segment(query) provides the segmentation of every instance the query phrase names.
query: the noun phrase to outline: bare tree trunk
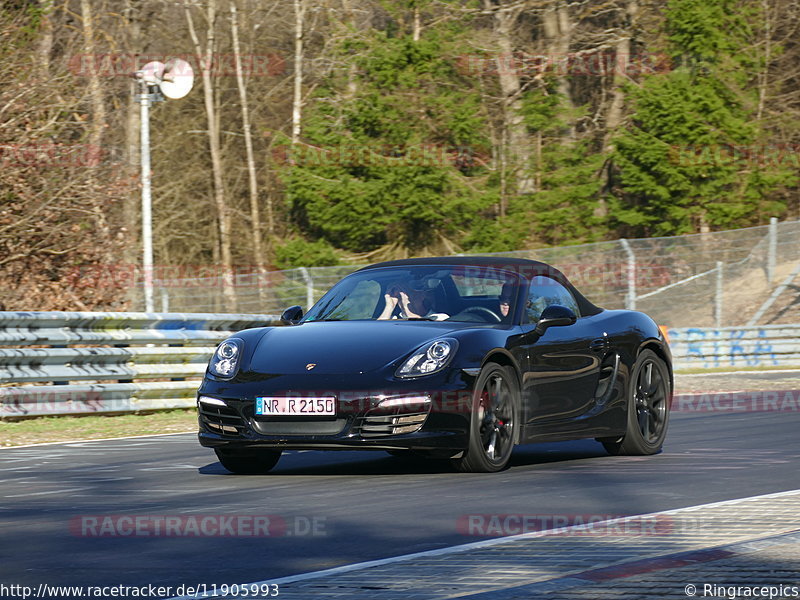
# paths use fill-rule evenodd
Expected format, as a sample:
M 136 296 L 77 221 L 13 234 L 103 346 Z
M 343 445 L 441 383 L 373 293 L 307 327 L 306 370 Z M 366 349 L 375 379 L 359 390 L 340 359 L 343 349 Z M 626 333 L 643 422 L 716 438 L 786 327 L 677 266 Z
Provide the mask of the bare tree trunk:
M 125 133 L 125 158 L 130 174 L 136 173 L 140 166 L 140 120 L 141 108 L 137 99 L 138 85 L 132 78 L 128 86 L 128 100 L 126 108 Z M 124 48 L 129 54 L 137 57 L 141 49 L 141 4 L 135 0 L 126 0 L 126 5 L 123 12 L 124 24 L 124 29 L 127 35 Z M 125 197 L 123 208 L 123 222 L 126 229 L 126 237 L 131 240 L 138 239 L 140 227 L 139 211 L 140 195 L 138 189 L 133 189 Z M 139 253 L 132 242 L 124 245 L 124 263 L 135 264 Z M 133 64 L 134 69 L 144 65 Z
M 756 118 L 757 122 L 761 121 L 764 111 L 767 93 L 769 77 L 769 70 L 772 60 L 772 55 L 773 51 L 772 44 L 773 29 L 772 25 L 772 15 L 770 9 L 769 0 L 762 0 L 761 4 L 763 12 L 764 32 L 764 64 L 763 69 L 758 75 L 759 98 Z
M 53 10 L 53 0 L 40 0 L 41 16 L 41 23 L 39 29 L 40 34 L 37 51 L 39 68 L 45 80 L 49 79 L 50 60 L 53 44 L 53 26 L 51 17 Z
M 223 294 L 226 310 L 235 311 L 236 299 L 233 278 L 231 227 L 225 195 L 222 173 L 219 120 L 216 109 L 211 74 L 212 62 L 215 42 L 216 0 L 208 0 L 206 17 L 207 25 L 206 47 L 204 52 L 194 26 L 189 3 L 185 1 L 184 7 L 191 37 L 199 60 L 203 83 L 204 99 L 208 124 L 208 134 L 212 168 L 215 204 L 217 209 L 219 226 L 219 242 L 223 276 Z
M 613 152 L 612 139 L 618 128 L 622 125 L 626 95 L 623 87 L 626 81 L 632 50 L 632 37 L 636 29 L 636 23 L 639 10 L 638 0 L 629 0 L 626 4 L 626 15 L 627 29 L 617 43 L 612 78 L 612 92 L 611 101 L 605 117 L 605 130 L 603 138 L 603 151 L 609 153 Z M 608 206 L 602 195 L 594 212 L 594 216 L 604 218 L 608 216 Z M 605 188 L 609 185 L 610 170 L 605 168 Z
M 304 56 L 303 52 L 304 30 L 305 0 L 294 0 L 295 20 L 295 57 L 294 90 L 292 114 L 292 141 L 293 145 L 299 143 L 301 132 L 302 102 L 303 64 Z
M 536 132 L 535 149 L 535 165 L 534 184 L 536 190 L 540 190 L 542 186 L 543 158 L 543 136 L 541 130 Z
M 419 42 L 421 35 L 421 19 L 419 7 L 418 5 L 415 5 L 413 11 L 413 42 Z
M 89 82 L 88 89 L 92 112 L 88 141 L 88 155 L 90 164 L 96 166 L 102 155 L 103 131 L 107 124 L 107 112 L 99 75 L 96 69 L 91 69 L 89 75 Z M 94 18 L 92 12 L 90 0 L 80 0 L 84 51 L 93 63 L 96 56 Z M 96 196 L 98 186 L 92 165 L 87 174 L 87 180 L 90 190 L 92 211 L 100 234 L 107 242 L 111 239 L 110 229 L 100 203 Z M 105 244 L 108 251 L 107 260 L 111 261 L 110 246 Z
M 342 0 L 342 7 L 344 15 L 339 21 L 339 25 L 340 35 L 348 35 L 347 28 L 345 22 L 348 18 L 354 30 L 358 30 L 358 25 L 356 16 L 357 12 L 353 8 L 350 0 Z M 345 98 L 349 100 L 353 99 L 356 95 L 358 90 L 357 77 L 357 67 L 355 61 L 349 61 L 346 91 Z
M 88 88 L 90 101 L 92 109 L 92 115 L 88 141 L 91 149 L 99 149 L 103 139 L 103 130 L 107 122 L 106 110 L 100 78 L 97 69 L 91 69 L 88 74 L 89 82 Z M 81 0 L 82 31 L 84 43 L 83 50 L 90 57 L 90 61 L 94 60 L 96 56 L 94 20 L 90 0 Z
M 530 141 L 522 113 L 521 85 L 520 78 L 515 66 L 512 31 L 519 14 L 518 10 L 494 11 L 494 30 L 500 55 L 496 58 L 499 82 L 503 99 L 504 125 L 507 129 L 507 138 L 508 150 L 506 154 L 511 163 L 512 172 L 516 180 L 517 193 L 524 194 L 536 192 L 534 181 L 529 175 L 530 161 Z
M 612 99 L 605 120 L 605 131 L 603 145 L 604 151 L 612 151 L 610 143 L 616 129 L 622 124 L 625 95 L 623 87 L 627 79 L 627 75 L 632 49 L 631 38 L 633 34 L 638 13 L 638 0 L 629 0 L 626 5 L 626 19 L 628 23 L 627 30 L 616 44 L 616 54 L 612 79 Z
M 548 58 L 558 66 L 557 89 L 562 102 L 566 104 L 568 108 L 572 107 L 567 64 L 568 64 L 570 47 L 574 26 L 570 20 L 568 4 L 563 0 L 555 0 L 552 5 L 543 12 L 542 21 L 547 47 Z M 568 139 L 575 140 L 575 127 L 570 127 Z
M 498 209 L 498 217 L 504 218 L 506 214 L 506 209 L 508 202 L 508 150 L 509 146 L 508 139 L 508 128 L 505 123 L 505 117 L 504 122 L 501 127 L 501 140 L 499 148 L 500 160 L 500 197 Z
M 261 226 L 258 201 L 258 189 L 252 139 L 247 94 L 242 68 L 238 32 L 238 22 L 235 1 L 230 4 L 233 47 L 237 82 L 240 97 L 242 124 L 244 133 L 249 186 L 253 248 L 255 263 L 260 275 L 259 280 L 259 290 L 261 293 L 261 282 L 265 273 L 264 258 L 261 236 Z M 271 202 L 268 198 L 267 206 L 268 222 L 272 223 L 272 209 Z

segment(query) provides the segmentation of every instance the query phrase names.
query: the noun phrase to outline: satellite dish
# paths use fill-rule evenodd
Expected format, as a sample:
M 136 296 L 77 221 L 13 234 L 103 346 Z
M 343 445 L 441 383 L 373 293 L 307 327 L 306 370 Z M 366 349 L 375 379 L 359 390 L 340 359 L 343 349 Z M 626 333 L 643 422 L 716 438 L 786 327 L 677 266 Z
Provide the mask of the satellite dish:
M 187 61 L 180 59 L 170 59 L 164 66 L 160 84 L 160 88 L 165 97 L 172 99 L 178 99 L 187 95 L 192 88 L 194 77 L 193 69 Z
M 165 67 L 164 63 L 157 61 L 146 63 L 137 74 L 142 81 L 149 85 L 159 85 L 161 81 L 162 76 Z
M 187 95 L 193 86 L 194 75 L 192 67 L 187 61 L 180 59 L 170 59 L 165 63 L 155 61 L 145 64 L 140 71 L 140 79 L 148 85 L 158 86 L 162 94 L 167 98 L 178 99 Z

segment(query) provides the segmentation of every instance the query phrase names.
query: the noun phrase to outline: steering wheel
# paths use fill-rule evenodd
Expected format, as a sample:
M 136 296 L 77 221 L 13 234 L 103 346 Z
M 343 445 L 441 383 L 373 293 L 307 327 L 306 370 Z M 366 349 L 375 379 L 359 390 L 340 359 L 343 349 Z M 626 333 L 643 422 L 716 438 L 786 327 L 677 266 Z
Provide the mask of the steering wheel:
M 494 322 L 499 323 L 502 321 L 501 317 L 491 310 L 487 308 L 480 306 L 473 306 L 465 309 L 460 312 L 465 313 L 476 313 L 486 317 L 489 317 L 490 321 L 488 322 Z

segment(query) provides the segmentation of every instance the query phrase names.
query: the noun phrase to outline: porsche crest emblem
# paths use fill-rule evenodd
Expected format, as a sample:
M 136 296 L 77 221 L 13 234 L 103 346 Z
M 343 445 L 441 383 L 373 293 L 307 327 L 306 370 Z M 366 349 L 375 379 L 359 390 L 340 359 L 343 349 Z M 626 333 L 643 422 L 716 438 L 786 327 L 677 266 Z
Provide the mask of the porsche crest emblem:
M 310 371 L 316 367 L 316 363 L 308 363 L 306 366 L 306 370 Z

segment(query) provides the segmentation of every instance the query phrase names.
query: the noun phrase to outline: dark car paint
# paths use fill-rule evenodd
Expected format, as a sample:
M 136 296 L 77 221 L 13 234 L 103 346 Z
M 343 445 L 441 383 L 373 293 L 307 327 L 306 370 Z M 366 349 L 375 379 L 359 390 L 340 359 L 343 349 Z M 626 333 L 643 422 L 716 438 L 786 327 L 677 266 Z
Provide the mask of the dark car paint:
M 644 314 L 628 311 L 604 311 L 578 319 L 574 325 L 550 328 L 540 337 L 532 325 L 490 326 L 465 323 L 414 321 L 365 321 L 313 322 L 283 327 L 246 330 L 235 334 L 246 343 L 239 372 L 230 382 L 207 374 L 198 394 L 225 399 L 253 428 L 243 439 L 200 430 L 201 444 L 213 447 L 232 444 L 291 449 L 357 447 L 388 448 L 463 449 L 468 437 L 469 423 L 468 397 L 475 382 L 475 371 L 488 362 L 498 362 L 513 367 L 521 382 L 521 430 L 517 432 L 520 443 L 594 437 L 609 437 L 624 434 L 626 417 L 625 394 L 633 364 L 642 348 L 652 347 L 671 365 L 669 349 L 655 323 Z M 303 425 L 279 417 L 255 418 L 253 405 L 254 397 L 290 393 L 363 393 L 406 393 L 432 392 L 440 398 L 421 431 L 378 439 L 362 439 L 349 434 L 356 412 L 340 400 L 341 419 L 331 424 L 331 431 L 323 435 L 303 435 Z M 459 340 L 460 349 L 451 365 L 441 373 L 407 380 L 394 377 L 395 370 L 415 348 L 441 336 Z M 596 340 L 608 340 L 600 346 Z M 314 362 L 312 371 L 305 367 Z
M 671 352 L 657 325 L 645 314 L 626 310 L 612 311 L 605 310 L 597 315 L 581 318 L 572 326 L 551 328 L 530 346 L 530 361 L 523 398 L 527 398 L 526 441 L 554 441 L 587 437 L 611 437 L 624 434 L 627 407 L 625 392 L 629 388 L 631 370 L 640 352 L 646 348 L 651 348 L 664 359 L 669 369 L 672 386 Z

